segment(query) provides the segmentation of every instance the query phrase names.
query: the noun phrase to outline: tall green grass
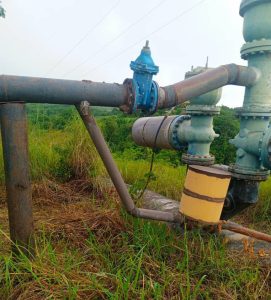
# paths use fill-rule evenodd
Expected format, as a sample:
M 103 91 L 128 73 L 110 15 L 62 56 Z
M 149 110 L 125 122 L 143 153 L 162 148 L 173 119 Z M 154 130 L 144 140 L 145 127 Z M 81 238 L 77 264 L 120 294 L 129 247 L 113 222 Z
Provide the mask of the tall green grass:
M 148 188 L 157 192 L 165 196 L 176 200 L 180 199 L 184 183 L 186 171 L 186 167 L 182 166 L 178 167 L 173 167 L 168 164 L 159 161 L 154 162 L 153 172 L 155 176 L 154 180 L 150 181 Z M 146 174 L 148 174 L 150 166 L 150 162 L 145 160 L 139 160 L 135 161 L 127 160 L 123 160 L 119 157 L 117 157 L 116 160 L 122 174 L 126 182 L 130 184 L 133 184 L 140 180 L 146 180 Z
M 222 241 L 215 236 L 196 231 L 173 232 L 165 224 L 132 218 L 116 205 L 116 200 L 108 197 L 97 203 L 90 194 L 88 209 L 100 214 L 100 220 L 110 220 L 117 218 L 116 223 L 122 225 L 115 229 L 111 222 L 105 228 L 91 215 L 84 219 L 86 208 L 77 206 L 79 220 L 86 224 L 77 230 L 83 237 L 79 247 L 75 247 L 69 234 L 63 232 L 51 232 L 47 228 L 39 229 L 36 239 L 36 260 L 30 260 L 22 254 L 16 258 L 6 252 L 7 235 L 0 231 L 0 299 L 207 299 L 268 299 L 271 293 L 269 268 L 244 255 L 228 253 Z M 75 119 L 64 131 L 46 131 L 30 128 L 29 142 L 32 176 L 33 180 L 38 181 L 46 177 L 54 180 L 67 181 L 78 178 L 89 180 L 94 185 L 100 184 L 106 175 L 100 159 L 84 127 L 79 119 Z M 180 199 L 186 172 L 186 167 L 173 167 L 161 161 L 156 161 L 153 169 L 156 179 L 150 182 L 149 188 L 170 198 Z M 149 170 L 149 162 L 145 160 L 132 161 L 117 154 L 115 158 L 126 182 L 132 184 L 142 179 Z M 260 201 L 255 210 L 255 221 L 270 221 L 270 206 L 271 184 L 270 180 L 261 185 Z M 107 215 L 108 205 L 102 201 L 113 201 L 110 210 L 120 210 L 121 216 Z M 68 204 L 58 207 L 63 214 L 67 210 Z M 96 229 L 89 229 L 93 221 Z M 0 158 L 0 168 L 4 163 Z
M 266 280 L 268 272 L 263 269 L 254 261 L 250 261 L 241 257 L 237 260 L 227 254 L 223 245 L 220 240 L 213 236 L 208 236 L 204 240 L 199 232 L 184 232 L 184 234 L 177 234 L 168 230 L 167 225 L 134 219 L 126 215 L 121 216 L 125 219 L 126 227 L 125 231 L 120 230 L 118 235 L 106 237 L 99 236 L 94 232 L 90 232 L 81 249 L 74 249 L 71 244 L 63 239 L 54 242 L 54 237 L 42 232 L 37 241 L 37 255 L 35 260 L 30 260 L 22 254 L 18 257 L 0 255 L 0 295 L 1 299 L 14 298 L 18 295 L 22 299 L 165 299 L 267 299 L 271 289 Z

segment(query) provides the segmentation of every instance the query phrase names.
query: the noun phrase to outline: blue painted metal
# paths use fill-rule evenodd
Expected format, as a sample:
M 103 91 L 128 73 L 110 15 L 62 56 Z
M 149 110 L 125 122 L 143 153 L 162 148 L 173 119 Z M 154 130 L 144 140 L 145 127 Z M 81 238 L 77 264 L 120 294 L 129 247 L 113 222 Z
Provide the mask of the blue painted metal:
M 152 80 L 153 75 L 156 75 L 159 71 L 159 67 L 155 65 L 153 60 L 151 56 L 151 52 L 149 47 L 149 43 L 147 40 L 146 44 L 141 51 L 141 53 L 136 60 L 131 62 L 130 67 L 134 72 L 133 77 L 134 102 L 133 108 L 133 112 L 139 109 L 147 113 L 153 113 L 156 111 L 158 103 L 158 91 L 159 87 L 158 87 L 157 83 Z

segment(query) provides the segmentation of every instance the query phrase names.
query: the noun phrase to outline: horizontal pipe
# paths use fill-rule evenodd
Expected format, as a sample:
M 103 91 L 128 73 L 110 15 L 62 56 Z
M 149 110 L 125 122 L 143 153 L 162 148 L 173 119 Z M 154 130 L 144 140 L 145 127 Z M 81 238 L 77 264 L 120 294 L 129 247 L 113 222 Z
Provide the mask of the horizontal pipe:
M 102 160 L 113 183 L 117 191 L 123 205 L 127 212 L 133 216 L 148 219 L 164 221 L 169 222 L 179 222 L 180 219 L 178 215 L 170 212 L 163 212 L 155 210 L 144 209 L 136 207 L 133 200 L 121 175 L 106 143 L 100 129 L 97 124 L 95 120 L 89 111 L 89 106 L 87 102 L 85 102 L 80 105 L 75 105 L 93 142 Z
M 253 238 L 271 243 L 271 235 L 267 234 L 247 228 L 235 223 L 228 221 L 226 222 L 222 222 L 221 225 L 222 229 L 228 230 L 233 232 L 245 235 Z
M 80 81 L 32 77 L 0 75 L 0 102 L 15 102 L 38 103 L 65 104 L 75 104 L 83 101 L 87 101 L 94 106 L 100 106 L 119 107 L 125 105 L 128 97 L 127 89 L 125 85 L 113 83 L 101 83 L 89 81 Z
M 222 87 L 228 85 L 246 86 L 248 87 L 253 85 L 258 80 L 259 76 L 259 72 L 255 68 L 251 68 L 234 64 L 227 64 L 214 69 L 209 70 L 198 75 L 189 78 L 180 82 L 164 87 L 160 88 L 159 97 L 158 108 L 167 108 L 172 107 L 187 101 L 193 98 Z
M 169 133 L 170 127 L 172 123 L 178 116 L 169 116 L 166 118 L 163 116 L 159 116 L 157 117 L 146 117 L 137 119 L 132 128 L 132 136 L 133 140 L 136 144 L 141 146 L 154 148 L 165 149 L 174 149 L 170 143 Z
M 178 214 L 178 210 L 175 214 L 171 212 L 165 212 L 157 210 L 146 209 L 142 208 L 136 208 L 136 212 L 135 212 L 134 216 L 145 219 L 149 219 L 153 220 L 171 222 L 176 222 L 180 220 L 180 221 L 182 220 L 180 216 L 180 218 L 177 218 Z
M 185 134 L 188 130 L 191 123 L 190 116 L 186 115 L 173 116 L 169 116 L 165 116 L 149 117 L 145 117 L 137 119 L 133 125 L 132 130 L 132 137 L 134 142 L 138 145 L 146 147 L 162 149 L 171 149 L 180 150 L 187 146 L 188 142 Z

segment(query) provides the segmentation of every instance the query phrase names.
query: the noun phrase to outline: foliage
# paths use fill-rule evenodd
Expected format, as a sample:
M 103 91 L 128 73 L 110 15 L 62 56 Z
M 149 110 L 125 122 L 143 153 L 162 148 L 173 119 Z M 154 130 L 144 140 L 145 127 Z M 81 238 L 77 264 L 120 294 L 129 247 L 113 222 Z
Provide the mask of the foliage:
M 78 114 L 74 106 L 69 105 L 45 104 L 27 104 L 27 109 L 28 117 L 30 124 L 40 129 L 47 130 L 62 130 L 69 125 Z M 91 110 L 94 116 L 97 117 L 115 115 L 121 114 L 118 109 L 94 107 Z
M 10 241 L 7 233 L 7 221 L 5 208 L 0 200 L 0 223 L 4 228 L 0 231 L 0 299 L 7 299 L 188 299 L 269 299 L 271 291 L 270 282 L 270 270 L 264 263 L 244 252 L 238 256 L 226 251 L 225 244 L 217 236 L 195 230 L 190 232 L 185 229 L 181 232 L 171 231 L 166 224 L 133 218 L 120 209 L 119 200 L 114 190 L 107 184 L 101 162 L 80 120 L 71 106 L 57 112 L 50 111 L 58 108 L 45 108 L 37 113 L 37 107 L 29 106 L 30 131 L 29 135 L 32 176 L 35 181 L 33 188 L 36 221 L 36 260 L 30 260 L 22 254 L 16 257 L 9 254 L 8 248 Z M 110 117 L 100 115 L 98 121 L 112 150 L 125 181 L 131 184 L 139 182 L 149 170 L 150 149 L 138 147 L 131 141 L 131 127 L 135 119 L 130 117 L 121 117 L 114 114 Z M 180 165 L 180 154 L 173 151 L 160 151 L 157 155 L 152 174 L 155 179 L 150 182 L 150 189 L 173 199 L 180 199 L 185 178 L 186 167 Z M 231 150 L 225 146 L 227 139 L 234 136 L 238 128 L 238 121 L 234 119 L 232 110 L 223 107 L 221 117 L 215 120 L 215 129 L 222 135 L 212 149 L 221 161 L 225 162 Z M 245 222 L 251 222 L 251 226 L 261 226 L 270 234 L 271 193 L 269 181 L 261 185 L 261 199 L 258 205 L 245 216 Z M 104 181 L 106 188 L 96 187 Z M 1 168 L 4 162 L 0 159 Z M 52 180 L 44 180 L 44 176 Z
M 211 152 L 216 158 L 216 162 L 222 164 L 228 165 L 234 162 L 236 149 L 234 146 L 229 143 L 229 140 L 235 137 L 239 130 L 239 120 L 235 118 L 234 114 L 234 110 L 227 107 L 223 106 L 221 110 L 221 115 L 214 117 L 214 129 L 217 134 L 219 134 L 219 137 L 215 139 L 211 146 Z
M 73 200 L 63 199 L 63 203 L 53 195 L 49 205 L 44 201 L 39 203 L 40 207 L 38 214 L 39 221 L 36 228 L 36 260 L 29 260 L 25 255 L 13 256 L 8 253 L 9 238 L 4 230 L 0 230 L 0 299 L 169 299 L 269 299 L 271 289 L 269 281 L 270 269 L 255 258 L 249 258 L 249 254 L 244 252 L 240 255 L 226 251 L 225 243 L 218 237 L 198 230 L 177 232 L 170 230 L 166 224 L 133 218 L 120 209 L 117 201 L 112 194 L 107 202 L 105 198 L 94 199 L 91 194 L 75 195 Z M 160 165 L 160 174 L 167 173 L 168 178 L 176 176 L 174 168 L 164 168 Z M 170 189 L 175 189 L 174 182 L 169 185 L 161 179 L 159 189 L 166 186 Z M 43 198 L 48 196 L 43 192 Z
M 0 5 L 0 13 L 0 17 L 5 18 L 6 12 L 4 8 L 1 6 L 3 5 Z M 1 2 L 0 0 L 0 4 L 1 4 Z

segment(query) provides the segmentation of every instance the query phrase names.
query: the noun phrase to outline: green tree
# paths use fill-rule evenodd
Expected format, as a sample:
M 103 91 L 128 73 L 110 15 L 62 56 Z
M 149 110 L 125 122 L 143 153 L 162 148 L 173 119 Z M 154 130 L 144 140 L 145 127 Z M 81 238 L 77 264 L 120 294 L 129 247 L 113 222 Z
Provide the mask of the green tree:
M 6 18 L 5 17 L 5 9 L 1 6 L 3 5 L 0 5 L 0 17 Z M 0 3 L 1 4 L 1 0 Z
M 223 106 L 221 110 L 221 115 L 214 117 L 214 128 L 215 132 L 219 134 L 220 136 L 214 140 L 211 146 L 211 153 L 215 155 L 217 163 L 228 165 L 234 162 L 235 158 L 236 148 L 228 142 L 229 140 L 234 138 L 237 134 L 239 130 L 239 120 L 235 116 L 234 110 L 230 108 Z

